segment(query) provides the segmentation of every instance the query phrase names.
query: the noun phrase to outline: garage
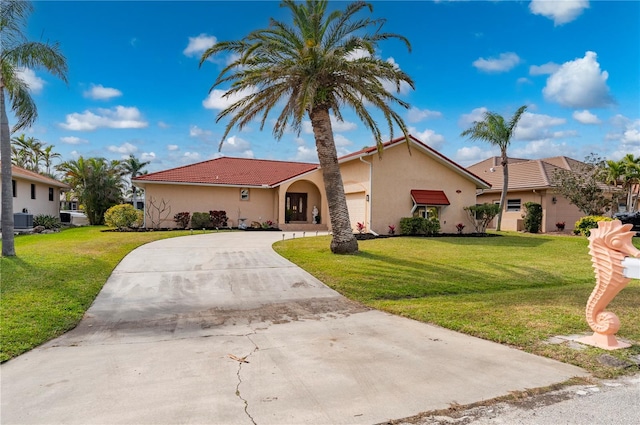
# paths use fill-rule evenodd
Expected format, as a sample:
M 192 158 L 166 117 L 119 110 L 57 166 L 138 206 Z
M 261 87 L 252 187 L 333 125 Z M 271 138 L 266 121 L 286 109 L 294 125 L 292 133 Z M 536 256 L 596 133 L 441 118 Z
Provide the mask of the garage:
M 366 200 L 365 193 L 363 190 L 362 192 L 350 193 L 346 193 L 346 201 L 349 213 L 351 228 L 355 231 L 357 228 L 357 222 L 366 223 Z

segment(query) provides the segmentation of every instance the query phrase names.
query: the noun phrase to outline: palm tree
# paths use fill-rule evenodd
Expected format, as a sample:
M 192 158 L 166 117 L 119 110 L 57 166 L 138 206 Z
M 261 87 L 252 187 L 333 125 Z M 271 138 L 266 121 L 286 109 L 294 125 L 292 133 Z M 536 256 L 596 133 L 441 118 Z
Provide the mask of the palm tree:
M 624 168 L 624 177 L 628 190 L 627 204 L 629 211 L 636 211 L 638 193 L 640 190 L 640 157 L 636 157 L 632 154 L 627 154 L 622 158 L 620 162 Z
M 76 160 L 65 161 L 57 166 L 57 170 L 63 174 L 62 180 L 70 186 L 80 202 L 83 206 L 90 224 L 102 224 L 104 220 L 104 214 L 108 208 L 121 202 L 123 185 L 121 161 L 108 161 L 103 158 L 91 158 L 85 159 L 81 156 Z
M 370 4 L 360 1 L 348 4 L 344 10 L 327 11 L 328 0 L 308 0 L 304 3 L 286 0 L 280 4 L 290 10 L 293 20 L 292 25 L 272 19 L 268 28 L 254 31 L 240 40 L 218 42 L 201 56 L 200 67 L 210 57 L 222 52 L 231 53 L 234 60 L 221 71 L 211 89 L 225 83 L 232 83 L 225 97 L 242 96 L 239 100 L 218 114 L 217 121 L 230 117 L 219 147 L 235 125 L 240 129 L 257 119 L 261 121 L 261 130 L 267 121 L 268 115 L 274 108 L 281 108 L 273 128 L 274 137 L 280 140 L 288 128 L 300 133 L 303 119 L 308 116 L 311 122 L 326 192 L 333 236 L 330 247 L 333 253 L 352 253 L 357 251 L 358 245 L 351 227 L 329 113 L 342 121 L 341 106 L 351 107 L 363 123 L 372 132 L 381 153 L 382 137 L 376 121 L 366 109 L 369 105 L 382 112 L 392 137 L 395 123 L 407 138 L 407 130 L 403 120 L 388 104 L 397 104 L 407 109 L 409 105 L 388 91 L 382 83 L 391 82 L 398 93 L 403 82 L 413 88 L 413 80 L 395 65 L 374 56 L 380 40 L 399 39 L 410 49 L 409 40 L 399 35 L 380 31 L 386 20 L 354 17 L 364 8 L 373 9 Z
M 604 168 L 602 176 L 603 183 L 613 187 L 613 200 L 616 201 L 612 203 L 614 209 L 614 213 L 618 211 L 619 199 L 619 191 L 618 186 L 621 185 L 623 190 L 629 193 L 630 189 L 629 182 L 625 175 L 625 167 L 622 161 L 606 160 L 604 163 Z M 627 196 L 626 209 L 629 212 L 629 196 Z
M 472 126 L 460 134 L 464 137 L 469 136 L 471 140 L 481 140 L 499 148 L 501 152 L 501 163 L 503 170 L 503 186 L 500 201 L 500 209 L 497 218 L 497 223 L 496 230 L 500 231 L 501 227 L 502 215 L 508 190 L 508 159 L 507 150 L 516 127 L 522 115 L 527 108 L 526 105 L 519 108 L 508 122 L 499 114 L 492 112 L 485 112 L 483 120 L 474 122 Z
M 52 151 L 55 145 L 49 145 L 44 149 L 42 151 L 42 160 L 46 169 L 45 173 L 50 177 L 54 177 L 51 172 L 52 160 L 55 158 L 60 158 L 61 156 L 60 154 Z
M 136 197 L 137 189 L 131 182 L 131 180 L 138 176 L 146 174 L 147 170 L 143 170 L 144 167 L 150 164 L 150 161 L 142 162 L 132 154 L 128 158 L 122 162 L 122 168 L 125 175 L 129 176 L 129 180 L 132 192 L 132 201 L 134 208 L 137 208 L 136 203 Z
M 30 2 L 20 0 L 1 0 L 0 5 L 0 158 L 11 158 L 11 133 L 32 125 L 37 120 L 37 108 L 30 94 L 28 85 L 20 77 L 18 71 L 23 68 L 43 68 L 66 82 L 67 65 L 57 43 L 53 44 L 27 41 L 23 31 L 28 16 L 32 9 Z M 2 209 L 1 216 L 2 238 L 2 256 L 15 256 L 13 216 L 12 178 L 11 160 L 1 161 L 2 191 Z M 5 101 L 5 92 L 9 99 L 13 113 L 17 120 L 10 132 Z

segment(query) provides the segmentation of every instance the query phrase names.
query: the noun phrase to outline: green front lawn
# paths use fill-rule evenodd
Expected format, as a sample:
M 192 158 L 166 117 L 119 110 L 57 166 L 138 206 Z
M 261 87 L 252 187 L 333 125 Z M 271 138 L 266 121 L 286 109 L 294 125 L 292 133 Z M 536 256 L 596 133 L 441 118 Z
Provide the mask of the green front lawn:
M 595 280 L 585 237 L 551 236 L 509 233 L 502 236 L 482 238 L 413 238 L 405 237 L 360 241 L 360 253 L 352 256 L 333 256 L 328 250 L 328 237 L 296 239 L 277 243 L 274 248 L 282 255 L 304 268 L 331 287 L 350 298 L 372 307 L 512 346 L 528 351 L 585 367 L 599 376 L 614 376 L 624 371 L 602 366 L 596 359 L 606 351 L 594 347 L 579 351 L 560 345 L 548 345 L 544 341 L 553 336 L 591 332 L 584 315 L 586 302 L 594 287 Z M 640 342 L 640 282 L 634 279 L 606 309 L 617 314 L 622 323 L 618 336 Z M 640 344 L 631 348 L 607 353 L 624 358 L 640 354 Z
M 186 231 L 125 233 L 113 232 L 100 232 L 107 227 L 79 227 L 52 234 L 21 235 L 15 237 L 16 257 L 1 257 L 0 262 L 0 361 L 5 361 L 60 335 L 76 326 L 103 286 L 114 268 L 126 254 L 138 246 L 155 240 L 190 234 Z

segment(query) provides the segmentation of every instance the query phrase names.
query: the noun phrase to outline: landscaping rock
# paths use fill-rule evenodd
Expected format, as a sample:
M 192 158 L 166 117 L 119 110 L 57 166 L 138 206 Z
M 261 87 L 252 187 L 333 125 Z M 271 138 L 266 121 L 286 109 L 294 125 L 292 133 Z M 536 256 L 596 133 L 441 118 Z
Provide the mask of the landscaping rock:
M 633 364 L 627 361 L 618 358 L 609 354 L 604 354 L 598 357 L 598 362 L 606 366 L 617 368 L 624 368 L 632 366 Z

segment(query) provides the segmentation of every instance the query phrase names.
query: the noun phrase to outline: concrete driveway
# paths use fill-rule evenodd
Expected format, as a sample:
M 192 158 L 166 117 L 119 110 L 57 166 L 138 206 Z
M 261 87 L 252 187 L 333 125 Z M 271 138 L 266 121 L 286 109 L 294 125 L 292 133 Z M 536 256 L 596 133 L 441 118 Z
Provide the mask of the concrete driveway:
M 587 373 L 578 368 L 426 324 L 376 311 L 352 303 L 274 252 L 270 245 L 284 234 L 276 232 L 238 232 L 188 236 L 150 243 L 133 251 L 117 267 L 78 328 L 1 366 L 2 424 L 329 424 L 376 423 L 449 407 L 452 403 L 467 404 L 530 388 L 545 386 Z

